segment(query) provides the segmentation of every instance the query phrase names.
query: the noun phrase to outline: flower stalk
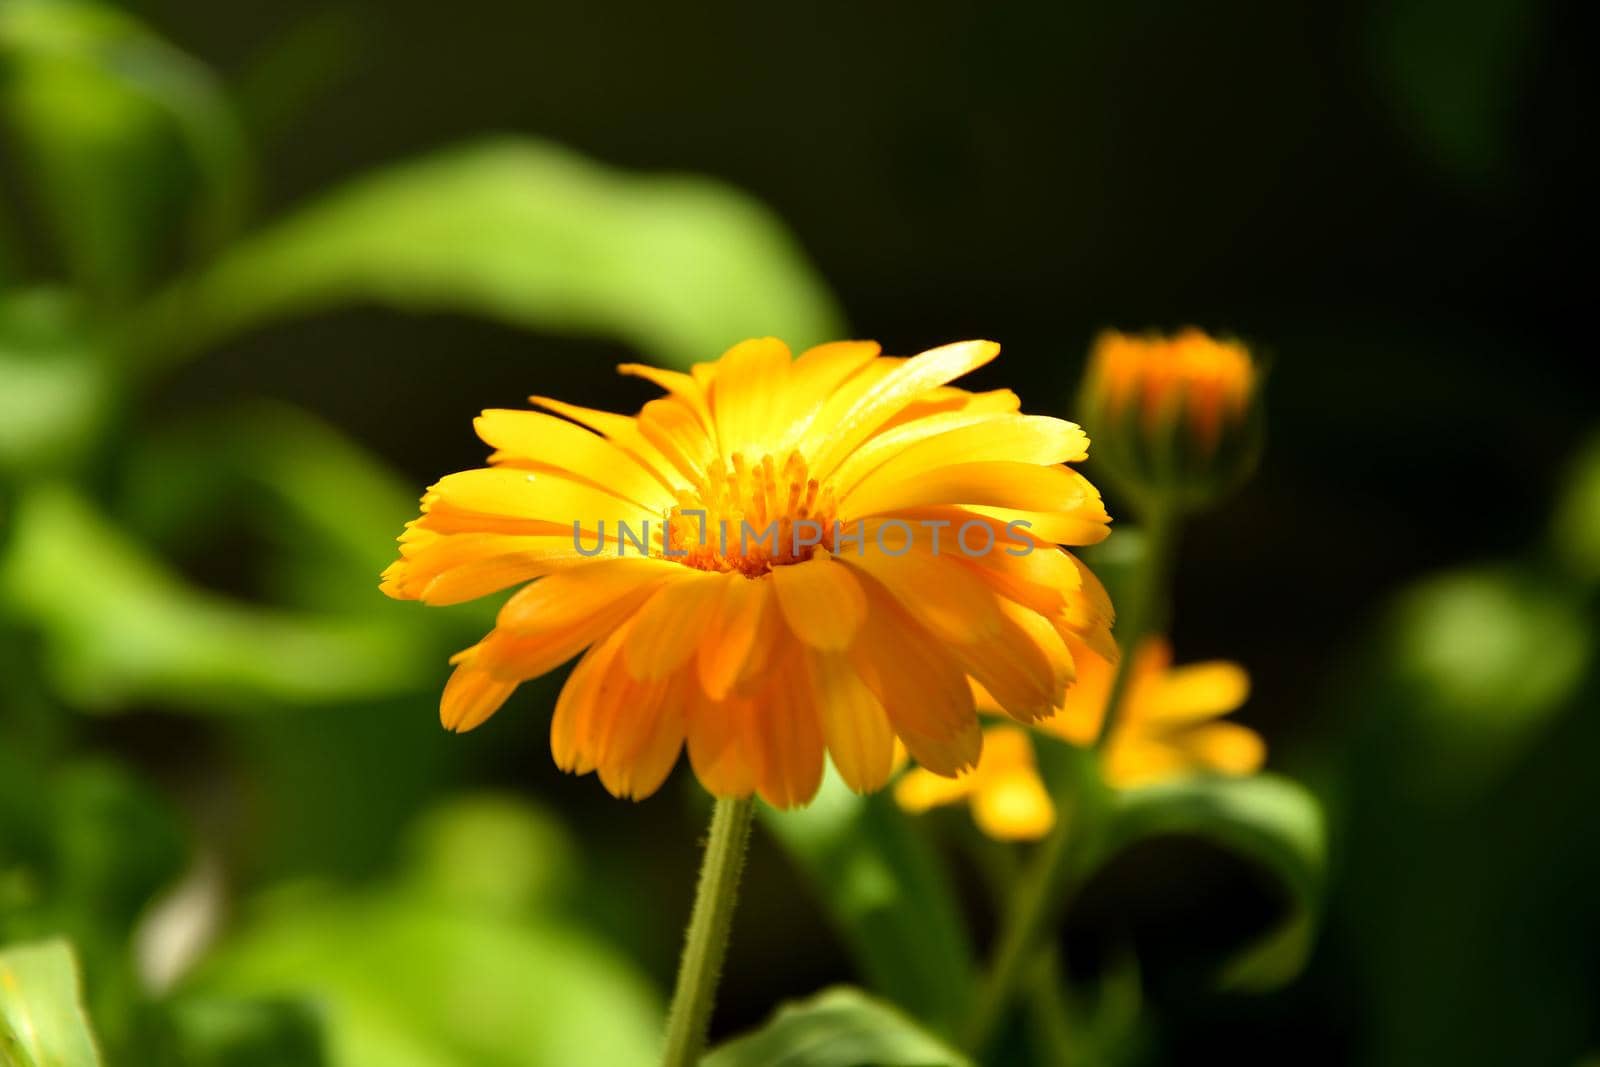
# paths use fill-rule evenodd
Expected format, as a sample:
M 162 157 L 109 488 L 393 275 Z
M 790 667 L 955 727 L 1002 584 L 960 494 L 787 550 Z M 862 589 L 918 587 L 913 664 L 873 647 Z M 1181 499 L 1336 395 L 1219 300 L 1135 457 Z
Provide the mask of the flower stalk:
M 663 1067 L 693 1067 L 702 1056 L 726 950 L 753 819 L 754 797 L 723 797 L 716 800 L 675 989 L 668 1017 Z

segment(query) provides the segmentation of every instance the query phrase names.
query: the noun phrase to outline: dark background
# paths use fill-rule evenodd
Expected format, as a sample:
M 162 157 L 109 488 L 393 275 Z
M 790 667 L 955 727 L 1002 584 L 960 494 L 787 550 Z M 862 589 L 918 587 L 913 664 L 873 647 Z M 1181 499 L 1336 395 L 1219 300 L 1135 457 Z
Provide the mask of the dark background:
M 1595 874 L 1593 821 L 1565 822 L 1573 794 L 1537 784 L 1580 780 L 1595 729 L 1572 725 L 1470 806 L 1405 806 L 1429 761 L 1385 760 L 1381 705 L 1351 695 L 1370 631 L 1396 587 L 1438 568 L 1521 553 L 1543 535 L 1565 462 L 1596 420 L 1577 228 L 1590 209 L 1593 171 L 1578 168 L 1581 76 L 1575 9 L 1509 0 L 1399 0 L 1387 3 L 628 5 L 480 3 L 256 4 L 155 0 L 129 6 L 235 86 L 261 150 L 260 214 L 270 215 L 369 167 L 489 132 L 535 133 L 628 169 L 706 172 L 747 190 L 777 210 L 838 294 L 853 329 L 900 354 L 971 335 L 995 337 L 1006 351 L 978 382 L 1015 387 L 1029 410 L 1064 413 L 1095 331 L 1197 325 L 1250 338 L 1269 358 L 1270 445 L 1259 478 L 1225 508 L 1193 524 L 1179 575 L 1178 657 L 1243 659 L 1257 687 L 1241 718 L 1267 735 L 1277 768 L 1310 776 L 1334 802 L 1336 875 L 1329 930 L 1306 978 L 1276 997 L 1231 999 L 1196 989 L 1194 959 L 1269 916 L 1275 901 L 1249 871 L 1198 845 L 1126 857 L 1082 901 L 1069 948 L 1091 968 L 1108 924 L 1141 944 L 1163 1060 L 1569 1063 L 1598 1045 L 1596 924 L 1515 935 L 1512 955 L 1450 951 L 1488 928 L 1521 930 L 1551 898 L 1472 894 L 1486 870 L 1509 865 L 1571 887 Z M 537 392 L 623 409 L 648 394 L 610 371 L 636 354 L 614 344 L 529 335 L 464 317 L 410 317 L 374 310 L 326 315 L 236 341 L 168 381 L 148 417 L 253 395 L 289 399 L 337 423 L 421 485 L 482 458 L 469 418 Z M 447 739 L 445 783 L 501 780 L 558 805 L 581 826 L 594 863 L 628 887 L 592 905 L 603 925 L 648 953 L 652 972 L 668 980 L 691 885 L 697 813 L 684 782 L 635 809 L 549 767 L 543 718 L 522 707 L 466 740 Z M 774 848 L 758 846 L 716 1031 L 727 1033 L 761 1019 L 775 1000 L 850 977 L 846 961 Z M 338 824 L 280 827 L 304 865 L 360 872 L 384 857 L 383 833 L 341 839 Z M 1387 933 L 1361 901 L 1389 884 L 1422 894 L 1399 926 L 1442 916 L 1422 945 Z M 200 546 L 190 570 L 224 588 L 249 580 Z M 357 790 L 405 775 L 375 755 L 371 767 L 340 765 Z M 1509 959 L 1548 959 L 1565 951 L 1555 994 Z M 1429 960 L 1398 971 L 1373 945 L 1383 938 Z M 434 727 L 422 714 L 393 728 L 396 753 Z M 167 730 L 139 719 L 108 730 L 115 744 Z M 1508 806 L 1535 818 L 1485 826 L 1477 818 Z M 1542 844 L 1492 862 L 1497 846 L 1530 836 Z

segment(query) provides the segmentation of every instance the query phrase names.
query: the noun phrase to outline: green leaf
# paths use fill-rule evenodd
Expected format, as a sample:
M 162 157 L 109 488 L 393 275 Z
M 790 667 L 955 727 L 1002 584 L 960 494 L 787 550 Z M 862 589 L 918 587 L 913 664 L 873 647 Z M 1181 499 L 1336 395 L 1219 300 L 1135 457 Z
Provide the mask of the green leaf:
M 63 291 L 30 290 L 0 294 L 0 477 L 30 475 L 72 464 L 89 449 L 112 406 L 113 381 L 104 358 L 95 346 L 73 301 Z
M 789 812 L 759 809 L 768 827 L 800 866 L 849 945 L 871 987 L 922 1018 L 953 1025 L 969 1008 L 973 979 L 973 953 L 949 877 L 913 823 L 882 793 L 866 797 L 854 795 L 831 768 L 817 797 L 809 807 Z
M 839 335 L 839 322 L 832 301 L 789 235 L 764 207 L 726 186 L 702 178 L 632 175 L 603 166 L 555 145 L 520 138 L 465 146 L 366 176 L 243 241 L 152 310 L 140 347 L 152 361 L 170 360 L 266 320 L 316 311 L 351 301 L 371 301 L 413 311 L 466 311 L 534 329 L 621 338 L 651 359 L 680 365 L 715 357 L 740 338 L 771 334 L 800 346 Z
M 701 1067 L 972 1067 L 972 1061 L 934 1037 L 896 1009 L 852 987 L 839 987 L 823 991 L 807 1000 L 784 1006 L 760 1029 L 719 1046 L 703 1059 Z
M 1246 990 L 1266 990 L 1287 982 L 1299 972 L 1311 950 L 1322 906 L 1326 858 L 1326 831 L 1320 804 L 1303 786 L 1279 775 L 1247 777 L 1198 776 L 1114 793 L 1104 834 L 1086 854 L 1080 872 L 1096 869 L 1113 855 L 1139 839 L 1171 834 L 1193 835 L 1208 839 L 1260 864 L 1281 882 L 1289 897 L 1289 911 L 1276 928 L 1240 952 L 1223 968 L 1223 986 Z
M 70 488 L 40 484 L 17 499 L 7 551 L 0 558 L 0 608 L 43 634 L 47 665 L 59 689 L 84 706 L 112 710 L 145 698 L 200 711 L 241 710 L 265 703 L 319 703 L 405 692 L 432 676 L 434 650 L 426 632 L 385 611 L 347 617 L 254 607 L 193 588 L 126 537 Z
M 0 950 L 0 1067 L 99 1067 L 101 1062 L 80 995 L 80 978 L 71 948 L 63 941 L 52 941 Z
M 84 0 L 10 0 L 0 7 L 0 105 L 77 280 L 91 293 L 114 300 L 131 295 L 169 249 L 173 228 L 186 222 L 197 243 L 214 243 L 237 223 L 242 210 L 247 164 L 240 132 L 210 73 L 120 11 Z

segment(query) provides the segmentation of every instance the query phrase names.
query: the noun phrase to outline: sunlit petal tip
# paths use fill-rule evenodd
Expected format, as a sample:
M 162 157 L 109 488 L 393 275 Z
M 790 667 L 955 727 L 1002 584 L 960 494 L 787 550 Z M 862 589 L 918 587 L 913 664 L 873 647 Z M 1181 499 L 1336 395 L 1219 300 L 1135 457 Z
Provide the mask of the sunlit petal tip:
M 517 688 L 517 683 L 500 679 L 464 663 L 458 666 L 445 686 L 440 702 L 440 720 L 445 729 L 458 733 L 468 732 L 481 725 L 497 711 Z

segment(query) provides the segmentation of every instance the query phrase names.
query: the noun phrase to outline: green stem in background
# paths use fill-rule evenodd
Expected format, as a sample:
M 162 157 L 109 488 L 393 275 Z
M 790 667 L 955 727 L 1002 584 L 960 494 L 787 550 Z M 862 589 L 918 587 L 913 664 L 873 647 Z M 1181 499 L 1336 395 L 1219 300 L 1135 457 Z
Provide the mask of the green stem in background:
M 752 824 L 754 798 L 718 798 L 715 804 L 693 908 L 668 1019 L 663 1067 L 692 1067 L 700 1061 L 728 942 L 734 908 Z
M 1075 853 L 1074 842 L 1093 837 L 1086 823 L 1091 805 L 1074 803 L 1080 799 L 1063 789 L 1055 798 L 1058 818 L 1051 832 L 1041 844 L 1031 867 L 1017 883 L 1012 903 L 1001 919 L 1003 923 L 992 964 L 981 986 L 963 1034 L 965 1047 L 974 1053 L 982 1051 L 992 1039 L 1042 942 L 1064 904 L 1063 892 Z M 1103 750 L 1114 728 L 1124 700 L 1137 648 L 1149 630 L 1167 578 L 1177 524 L 1175 511 L 1158 503 L 1147 510 L 1143 527 L 1145 549 L 1119 614 L 1117 628 L 1121 652 L 1095 748 Z
M 1149 508 L 1142 531 L 1145 539 L 1143 554 L 1118 620 L 1119 647 L 1122 653 L 1107 699 L 1106 708 L 1095 743 L 1096 749 L 1104 751 L 1120 718 L 1138 647 L 1151 630 L 1152 617 L 1159 606 L 1162 591 L 1167 581 L 1177 525 L 1172 509 L 1156 504 Z
M 1030 1009 L 1035 1023 L 1037 1040 L 1046 1053 L 1045 1061 L 1057 1067 L 1067 1067 L 1075 1061 L 1071 1029 L 1061 995 L 1063 981 L 1062 964 L 1059 952 L 1053 949 L 1045 949 L 1038 954 L 1030 983 Z

